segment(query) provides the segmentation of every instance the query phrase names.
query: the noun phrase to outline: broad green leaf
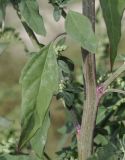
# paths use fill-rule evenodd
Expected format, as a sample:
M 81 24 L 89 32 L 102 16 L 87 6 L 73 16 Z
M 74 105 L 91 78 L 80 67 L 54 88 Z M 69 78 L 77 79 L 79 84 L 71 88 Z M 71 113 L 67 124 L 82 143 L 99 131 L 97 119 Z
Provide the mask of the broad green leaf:
M 38 34 L 46 36 L 44 35 L 46 35 L 46 31 L 44 25 L 43 19 L 41 15 L 39 14 L 39 10 L 38 5 L 36 0 L 21 0 L 19 4 L 19 10 L 20 8 L 21 15 L 25 20 L 26 22 L 32 30 Z
M 87 160 L 118 160 L 119 158 L 118 154 L 119 154 L 118 150 L 116 146 L 113 145 L 115 144 L 110 143 L 104 146 L 99 148 L 95 154 L 90 158 Z
M 94 142 L 98 145 L 102 145 L 103 146 L 108 144 L 108 140 L 106 136 L 99 134 L 94 138 Z
M 69 35 L 72 38 L 77 42 L 85 49 L 91 52 L 92 53 L 96 53 L 97 45 L 97 43 L 96 38 L 92 29 L 92 26 L 88 18 L 77 12 L 71 11 L 69 11 L 67 17 L 66 16 L 65 27 L 66 31 Z
M 73 105 L 74 99 L 74 94 L 66 91 L 64 91 L 63 94 L 63 96 L 66 106 L 71 107 Z
M 72 61 L 73 60 L 71 60 L 68 58 L 64 56 L 59 56 L 58 59 L 58 64 L 59 66 L 64 72 L 69 73 L 72 71 L 74 71 L 74 65 Z
M 117 149 L 112 143 L 110 143 L 108 144 L 103 147 L 99 149 L 98 154 L 98 159 L 101 160 L 118 160 L 117 155 L 116 157 Z
M 100 0 L 101 5 L 102 9 L 105 22 L 107 27 L 107 31 L 110 43 L 110 53 L 111 69 L 113 66 L 114 62 L 117 55 L 117 50 L 121 35 L 121 21 L 123 14 L 123 12 L 125 8 L 125 0 Z
M 104 106 L 100 106 L 102 107 L 99 107 L 96 121 L 96 125 L 97 125 L 105 118 L 106 114 L 106 108 Z
M 38 130 L 31 140 L 30 142 L 31 142 L 32 147 L 38 157 L 39 156 L 41 158 L 43 158 L 43 153 L 47 138 L 48 128 L 49 130 L 50 122 L 49 113 L 47 113 L 44 120 L 43 124 Z
M 66 73 L 70 74 L 70 70 L 68 66 L 65 62 L 66 61 L 60 60 L 58 60 L 58 64 L 61 69 Z
M 20 81 L 22 84 L 22 131 L 19 143 L 19 148 L 22 148 L 34 135 L 42 126 L 44 122 L 48 109 L 50 103 L 53 95 L 56 90 L 57 92 L 58 86 L 58 67 L 57 63 L 55 50 L 53 48 L 53 44 L 46 46 L 39 52 L 41 53 L 32 56 L 24 68 L 21 76 Z

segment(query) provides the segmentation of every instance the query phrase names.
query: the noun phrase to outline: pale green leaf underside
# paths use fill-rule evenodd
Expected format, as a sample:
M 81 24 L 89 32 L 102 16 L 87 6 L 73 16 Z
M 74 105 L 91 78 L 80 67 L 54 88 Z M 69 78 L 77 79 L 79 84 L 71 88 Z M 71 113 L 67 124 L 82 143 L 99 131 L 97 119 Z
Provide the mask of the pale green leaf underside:
M 101 5 L 102 9 L 105 22 L 107 27 L 107 31 L 110 43 L 110 52 L 111 66 L 113 66 L 115 59 L 117 55 L 117 50 L 121 35 L 121 21 L 123 14 L 123 12 L 125 8 L 125 0 L 100 0 Z
M 54 93 L 58 88 L 58 67 L 56 59 L 56 55 L 52 44 L 45 47 L 41 50 L 39 54 L 33 55 L 25 66 L 21 75 L 20 81 L 22 85 L 22 131 L 19 144 L 19 148 L 22 148 L 25 144 L 27 142 L 32 138 L 39 128 L 41 128 L 43 124 L 45 116 L 47 113 L 50 102 Z
M 92 29 L 92 26 L 88 18 L 77 12 L 71 11 L 69 11 L 67 17 L 66 16 L 65 27 L 66 31 L 69 35 L 73 39 L 77 42 L 85 49 L 91 52 L 92 53 L 96 53 L 97 45 L 97 43 L 96 38 Z
M 43 124 L 42 125 L 38 130 L 31 140 L 30 143 L 31 141 L 31 145 L 37 156 L 41 158 L 45 158 L 43 156 L 44 148 L 46 143 L 47 137 L 48 133 L 47 135 L 50 124 L 49 112 L 48 112 L 45 117 L 44 120 Z
M 21 14 L 21 15 L 25 20 L 31 29 L 38 34 L 46 36 L 44 35 L 46 35 L 46 31 L 44 25 L 43 19 L 41 15 L 39 14 L 39 10 L 38 5 L 36 0 L 21 0 L 20 4 L 19 2 L 19 7 Z

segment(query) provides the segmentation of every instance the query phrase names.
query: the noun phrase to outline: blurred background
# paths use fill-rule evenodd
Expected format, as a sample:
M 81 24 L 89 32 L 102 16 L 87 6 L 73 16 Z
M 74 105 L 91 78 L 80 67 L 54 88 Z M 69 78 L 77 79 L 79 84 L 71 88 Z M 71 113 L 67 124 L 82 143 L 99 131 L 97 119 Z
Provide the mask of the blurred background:
M 7 138 L 13 135 L 17 138 L 19 137 L 20 127 L 21 98 L 21 86 L 19 83 L 19 79 L 21 71 L 25 64 L 28 58 L 28 52 L 32 52 L 36 51 L 31 42 L 28 36 L 16 14 L 16 13 L 11 5 L 6 8 L 5 27 L 11 27 L 16 29 L 11 32 L 15 32 L 15 37 L 12 36 L 12 33 L 7 32 L 6 38 L 10 39 L 10 42 L 8 46 L 2 53 L 0 51 L 0 143 L 6 141 Z M 46 147 L 47 149 L 47 153 L 52 157 L 54 157 L 55 153 L 59 148 L 60 144 L 59 145 L 59 140 L 61 140 L 62 136 L 59 132 L 58 129 L 64 125 L 66 117 L 65 115 L 65 111 L 62 104 L 54 98 L 51 105 L 51 126 L 49 132 L 48 138 L 48 142 Z M 104 73 L 109 72 L 110 67 L 109 64 L 108 41 L 106 30 L 104 22 L 98 0 L 96 0 L 96 12 L 97 16 L 96 25 L 96 34 L 98 38 L 99 42 L 99 46 L 98 51 L 96 55 L 97 61 L 97 72 L 99 76 L 101 72 Z M 40 8 L 40 12 L 43 16 L 47 33 L 47 37 L 42 37 L 37 35 L 38 40 L 43 43 L 46 44 L 52 40 L 60 33 L 64 32 L 64 21 L 63 17 L 59 22 L 55 22 L 53 16 L 53 7 L 46 1 L 38 0 Z M 77 80 L 82 83 L 82 70 L 81 68 L 82 64 L 80 50 L 80 46 L 76 45 L 77 44 L 67 37 L 67 41 L 68 49 L 63 53 L 71 59 L 72 59 L 75 64 L 76 69 L 75 70 L 75 75 Z M 122 20 L 122 33 L 121 40 L 119 46 L 118 52 L 117 61 L 115 67 L 118 67 L 123 60 L 125 53 L 125 15 Z M 68 4 L 67 10 L 72 9 L 81 13 L 82 9 L 81 4 L 82 4 L 81 0 L 73 0 Z M 67 143 L 67 145 L 70 141 L 70 134 Z

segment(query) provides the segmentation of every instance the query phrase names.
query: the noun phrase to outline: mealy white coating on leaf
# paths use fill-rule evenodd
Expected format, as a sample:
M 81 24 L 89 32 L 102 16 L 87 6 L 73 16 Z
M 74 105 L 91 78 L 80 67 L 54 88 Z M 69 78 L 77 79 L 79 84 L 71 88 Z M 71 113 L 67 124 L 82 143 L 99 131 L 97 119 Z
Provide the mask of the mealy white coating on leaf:
M 44 121 L 45 116 L 52 98 L 53 94 L 57 91 L 58 87 L 58 67 L 56 58 L 56 54 L 53 48 L 53 43 L 49 45 L 44 47 L 40 53 L 32 56 L 24 68 L 24 69 L 21 76 L 22 92 L 22 132 L 19 144 L 20 148 L 24 146 L 25 143 L 29 141 L 39 128 L 41 128 Z

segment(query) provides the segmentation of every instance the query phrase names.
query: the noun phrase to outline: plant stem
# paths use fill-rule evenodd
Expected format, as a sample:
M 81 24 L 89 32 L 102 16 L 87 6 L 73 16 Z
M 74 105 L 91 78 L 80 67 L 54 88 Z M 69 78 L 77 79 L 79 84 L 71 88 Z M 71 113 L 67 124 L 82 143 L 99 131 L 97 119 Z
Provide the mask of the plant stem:
M 53 42 L 57 40 L 59 38 L 63 36 L 66 36 L 67 34 L 68 33 L 64 32 L 59 34 L 53 39 Z
M 92 153 L 93 143 L 93 136 L 95 125 L 96 116 L 97 112 L 97 108 L 96 85 L 96 68 L 95 59 L 95 55 L 88 52 L 87 50 L 83 49 L 82 48 L 83 64 L 83 71 L 85 87 L 86 88 L 85 95 L 86 99 L 84 100 L 84 104 L 82 120 L 81 126 L 80 137 L 78 143 L 78 148 L 79 160 L 86 160 L 90 157 Z M 94 32 L 95 30 L 95 0 L 83 0 L 83 14 L 89 18 L 92 24 L 93 30 Z

